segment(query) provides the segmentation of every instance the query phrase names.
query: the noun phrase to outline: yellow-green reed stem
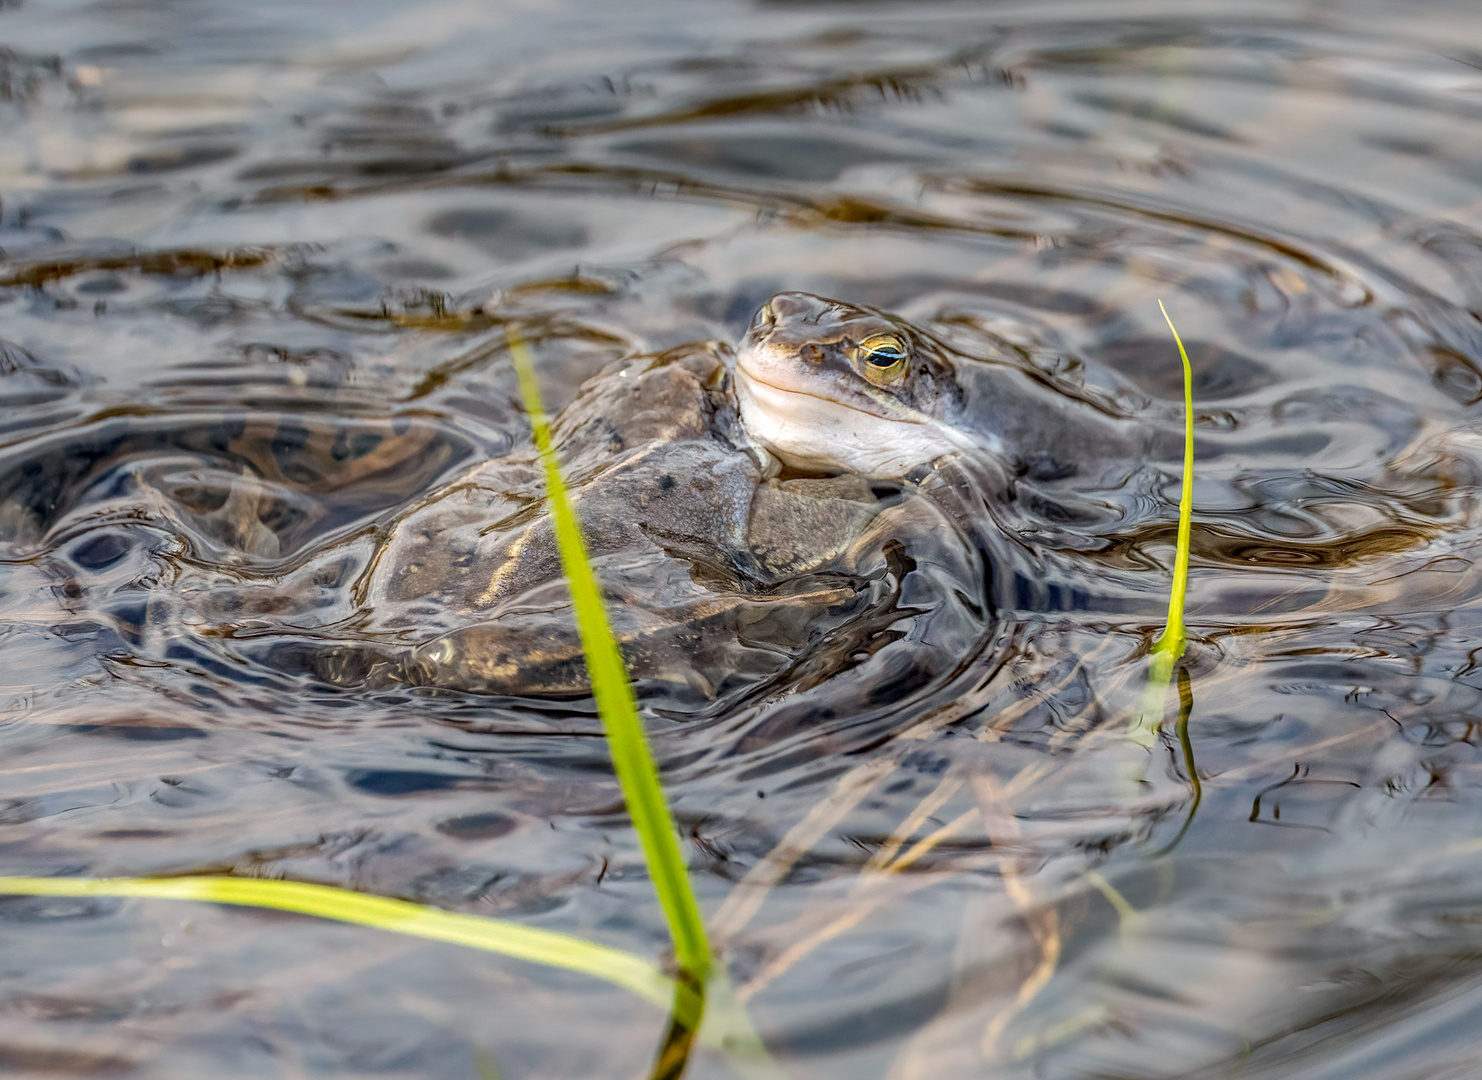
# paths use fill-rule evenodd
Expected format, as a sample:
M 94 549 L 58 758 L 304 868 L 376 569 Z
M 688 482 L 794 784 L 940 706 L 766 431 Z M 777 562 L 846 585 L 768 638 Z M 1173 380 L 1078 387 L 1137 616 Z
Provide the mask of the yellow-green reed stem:
M 404 901 L 310 883 L 217 876 L 187 876 L 153 879 L 129 878 L 17 877 L 0 877 L 0 895 L 91 896 L 185 900 L 283 910 L 504 954 L 515 958 L 576 971 L 617 984 L 667 1009 L 675 993 L 675 983 L 642 957 L 560 933 L 496 919 L 444 911 Z
M 712 956 L 701 916 L 689 882 L 678 839 L 647 744 L 633 689 L 607 618 L 601 594 L 589 562 L 586 547 L 562 479 L 529 350 L 513 328 L 508 333 L 510 351 L 546 479 L 549 506 L 578 625 L 597 708 L 607 734 L 614 765 L 634 827 L 639 836 L 653 883 L 668 921 L 677 960 L 697 988 L 703 988 L 711 968 Z M 680 994 L 675 998 L 682 1022 L 698 1027 L 704 992 L 698 995 Z
M 1174 570 L 1165 628 L 1150 651 L 1148 677 L 1138 714 L 1129 731 L 1129 740 L 1145 747 L 1152 747 L 1162 723 L 1165 703 L 1175 664 L 1183 654 L 1186 644 L 1184 613 L 1187 588 L 1193 496 L 1194 456 L 1194 423 L 1191 364 L 1176 328 L 1160 299 L 1159 307 L 1173 335 L 1182 363 L 1185 425 L 1184 452 Z

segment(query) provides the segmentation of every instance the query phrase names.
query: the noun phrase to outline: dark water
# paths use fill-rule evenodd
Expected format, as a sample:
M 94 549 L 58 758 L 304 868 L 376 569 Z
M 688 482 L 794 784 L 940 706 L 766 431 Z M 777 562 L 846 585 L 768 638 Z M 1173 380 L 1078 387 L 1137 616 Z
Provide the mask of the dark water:
M 522 451 L 528 438 L 504 342 L 511 319 L 530 336 L 554 405 L 608 363 L 737 335 L 773 291 L 803 289 L 897 312 L 970 360 L 1014 365 L 1069 403 L 1055 446 L 1074 459 L 1095 417 L 1160 431 L 1178 422 L 1179 370 L 1155 301 L 1163 298 L 1191 349 L 1199 423 L 1186 749 L 1168 732 L 1135 790 L 1142 753 L 1123 742 L 1165 596 L 1178 482 L 1167 459 L 1084 482 L 1029 468 L 1001 487 L 890 496 L 921 511 L 873 578 L 880 603 L 844 617 L 856 638 L 806 637 L 728 698 L 654 691 L 649 718 L 706 907 L 742 994 L 789 1076 L 1439 1079 L 1474 1075 L 1482 1010 L 1482 843 L 1478 840 L 1482 585 L 1474 566 L 1482 447 L 1482 26 L 1470 4 L 181 3 L 15 3 L 0 9 L 0 403 L 0 618 L 5 646 L 0 867 L 7 874 L 233 873 L 332 883 L 576 933 L 658 957 L 666 935 L 586 701 L 332 682 L 303 658 L 370 625 L 350 582 L 408 504 L 478 460 Z M 157 901 L 1 900 L 0 1065 L 14 1075 L 316 1075 L 630 1077 L 645 1068 L 664 1027 L 657 1010 L 615 988 L 478 953 L 298 918 Z M 689 1075 L 728 1076 L 725 1059 L 702 1050 Z

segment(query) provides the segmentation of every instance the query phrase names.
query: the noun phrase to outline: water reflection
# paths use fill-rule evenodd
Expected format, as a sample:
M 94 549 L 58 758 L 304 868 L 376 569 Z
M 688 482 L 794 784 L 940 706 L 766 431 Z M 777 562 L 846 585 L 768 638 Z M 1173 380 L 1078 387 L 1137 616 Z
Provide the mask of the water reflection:
M 648 686 L 655 739 L 734 980 L 793 1075 L 1438 1076 L 1470 1067 L 1477 1008 L 1475 843 L 1477 410 L 1482 364 L 1475 21 L 1457 4 L 1268 12 L 1251 6 L 687 5 L 527 7 L 360 4 L 92 8 L 61 21 L 37 4 L 0 10 L 0 113 L 7 127 L 0 237 L 0 611 L 7 649 L 0 838 L 13 874 L 229 872 L 325 881 L 580 932 L 652 955 L 665 937 L 582 694 L 473 693 L 375 674 L 342 649 L 369 636 L 397 648 L 434 631 L 355 592 L 390 531 L 476 462 L 518 460 L 526 437 L 502 340 L 511 320 L 531 339 L 556 408 L 600 371 L 730 344 L 772 293 L 800 289 L 897 312 L 973 371 L 1009 373 L 1065 406 L 1063 425 L 1024 424 L 999 467 L 962 464 L 868 496 L 901 525 L 852 570 L 847 605 L 718 652 L 710 677 Z M 661 1030 L 646 1006 L 565 975 L 278 916 L 140 903 L 0 902 L 10 969 L 0 1059 L 20 1071 L 228 1075 L 269 1070 L 463 1076 L 491 1057 L 504 1075 L 629 1075 L 646 1066 Z M 1127 794 L 1125 730 L 1164 601 L 1177 487 L 1178 365 L 1154 302 L 1163 297 L 1185 337 L 1196 372 L 1198 454 L 1186 744 L 1171 726 L 1141 795 Z M 1090 452 L 1096 425 L 1147 434 L 1135 458 Z M 969 386 L 978 414 L 996 400 L 988 379 Z M 690 1075 L 727 1069 L 702 1050 Z

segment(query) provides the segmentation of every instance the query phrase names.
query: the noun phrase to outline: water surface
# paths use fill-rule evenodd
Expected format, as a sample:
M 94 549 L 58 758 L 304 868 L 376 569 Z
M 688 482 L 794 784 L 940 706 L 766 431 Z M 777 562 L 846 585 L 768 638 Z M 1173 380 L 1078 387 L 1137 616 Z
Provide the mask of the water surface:
M 864 660 L 817 641 L 731 699 L 649 697 L 647 710 L 702 899 L 741 993 L 789 1076 L 1423 1078 L 1470 1075 L 1482 1013 L 1477 753 L 1482 702 L 1477 486 L 1482 476 L 1482 33 L 1468 4 L 396 3 L 351 4 L 20 3 L 0 9 L 0 595 L 3 872 L 102 876 L 223 872 L 324 882 L 577 933 L 657 958 L 667 937 L 586 701 L 337 684 L 297 660 L 363 615 L 347 583 L 377 528 L 468 466 L 527 446 L 503 334 L 513 320 L 530 336 L 553 405 L 610 363 L 737 335 L 772 292 L 796 288 L 895 311 L 971 359 L 1016 365 L 1091 414 L 1168 430 L 1179 419 L 1179 367 L 1155 301 L 1164 299 L 1191 349 L 1199 435 L 1185 746 L 1169 730 L 1151 758 L 1123 741 L 1164 603 L 1178 489 L 1172 461 L 1150 460 L 1072 501 L 1054 474 L 1015 476 L 934 563 L 919 538 Z M 17 899 L 0 900 L 6 967 L 0 1062 L 16 1074 L 475 1076 L 633 1076 L 650 1061 L 664 1018 L 621 991 L 508 960 L 295 917 L 177 903 Z M 728 1076 L 725 1060 L 704 1051 L 688 1075 Z

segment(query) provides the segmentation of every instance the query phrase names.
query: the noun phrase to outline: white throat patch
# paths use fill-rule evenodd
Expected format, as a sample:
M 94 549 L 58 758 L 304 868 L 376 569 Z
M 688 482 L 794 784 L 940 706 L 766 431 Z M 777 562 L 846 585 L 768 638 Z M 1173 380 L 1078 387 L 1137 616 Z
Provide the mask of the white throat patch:
M 902 406 L 900 418 L 885 418 L 803 392 L 782 389 L 756 379 L 738 365 L 735 382 L 741 419 L 749 435 L 789 466 L 806 469 L 844 469 L 879 478 L 899 477 L 947 452 L 984 448 L 937 420 Z

